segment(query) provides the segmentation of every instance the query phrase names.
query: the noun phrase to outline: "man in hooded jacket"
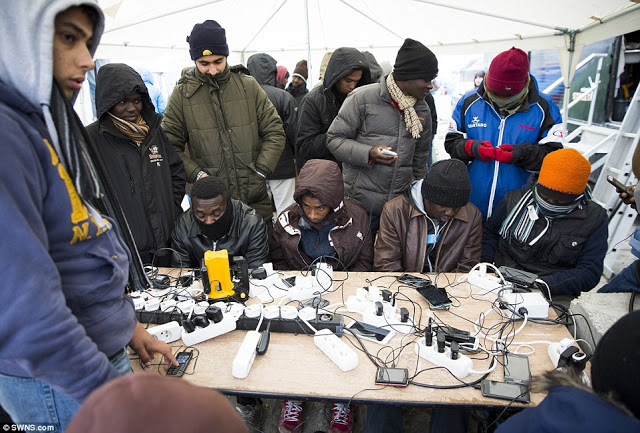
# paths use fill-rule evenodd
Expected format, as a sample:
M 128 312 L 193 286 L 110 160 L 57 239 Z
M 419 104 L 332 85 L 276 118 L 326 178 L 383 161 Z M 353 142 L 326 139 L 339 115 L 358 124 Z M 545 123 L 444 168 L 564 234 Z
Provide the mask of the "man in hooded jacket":
M 365 272 L 371 270 L 373 258 L 373 238 L 369 235 L 368 218 L 365 211 L 359 206 L 344 199 L 344 187 L 340 170 L 336 163 L 332 161 L 314 159 L 307 162 L 298 176 L 294 197 L 296 202 L 278 216 L 270 241 L 270 255 L 275 269 L 290 270 L 300 270 L 309 266 L 314 260 L 319 258 L 331 264 L 334 269 Z
M 316 87 L 307 94 L 298 110 L 298 122 L 296 146 L 297 150 L 297 165 L 299 170 L 308 159 L 325 159 L 337 161 L 327 147 L 328 142 L 327 131 L 340 109 L 348 94 L 357 88 L 371 83 L 369 64 L 363 54 L 355 48 L 339 48 L 331 55 L 321 86 Z
M 156 113 L 146 87 L 139 74 L 128 65 L 115 63 L 101 66 L 96 78 L 96 107 L 98 120 L 86 128 L 104 161 L 112 184 L 122 205 L 139 254 L 144 263 L 152 263 L 157 266 L 169 266 L 170 256 L 168 250 L 158 251 L 169 246 L 174 221 L 182 211 L 181 204 L 185 191 L 185 177 L 183 164 L 160 127 L 162 116 Z
M 139 355 L 141 364 L 149 366 L 156 351 L 178 365 L 169 346 L 151 336 L 135 318 L 133 302 L 124 292 L 131 259 L 116 220 L 106 216 L 104 195 L 110 193 L 90 142 L 71 104 L 82 85 L 86 73 L 95 66 L 92 59 L 104 28 L 104 17 L 96 1 L 41 0 L 27 2 L 5 2 L 0 10 L 0 39 L 4 48 L 0 51 L 0 125 L 3 131 L 3 155 L 0 162 L 0 222 L 4 228 L 0 259 L 5 266 L 0 293 L 6 305 L 0 317 L 0 404 L 16 423 L 53 427 L 52 431 L 62 432 L 80 405 L 93 390 L 112 379 L 131 371 L 126 344 Z M 30 54 L 23 65 L 15 52 Z
M 271 192 L 277 215 L 293 202 L 293 194 L 295 186 L 295 177 L 296 173 L 294 157 L 294 152 L 297 117 L 297 109 L 294 97 L 285 90 L 276 87 L 276 59 L 265 53 L 258 53 L 248 58 L 247 66 L 251 74 L 261 86 L 276 109 L 282 121 L 286 137 L 286 143 L 277 165 L 272 174 L 267 177 L 267 185 Z

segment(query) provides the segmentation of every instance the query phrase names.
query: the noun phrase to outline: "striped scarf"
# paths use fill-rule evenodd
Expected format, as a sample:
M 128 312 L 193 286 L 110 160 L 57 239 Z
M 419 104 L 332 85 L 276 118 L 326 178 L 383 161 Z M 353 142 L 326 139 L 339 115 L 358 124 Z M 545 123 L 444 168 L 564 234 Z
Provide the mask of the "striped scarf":
M 399 109 L 403 112 L 406 128 L 411 134 L 414 139 L 418 139 L 423 128 L 414 106 L 417 101 L 414 97 L 405 95 L 396 84 L 396 83 L 391 72 L 387 77 L 386 82 L 387 87 L 392 100 L 398 104 Z
M 116 116 L 109 112 L 107 112 L 117 129 L 139 146 L 144 140 L 149 131 L 149 127 L 140 114 L 135 121 L 135 123 L 127 121 Z
M 581 208 L 589 202 L 592 196 L 590 187 L 587 185 L 584 192 L 570 203 L 566 204 L 552 204 L 543 199 L 538 193 L 536 185 L 531 190 L 527 191 L 509 213 L 503 222 L 499 233 L 501 237 L 510 243 L 514 239 L 522 243 L 527 242 L 536 221 L 542 217 L 545 219 L 546 226 L 538 236 L 527 244 L 532 247 L 548 230 L 551 220 L 557 219 L 567 215 L 577 208 Z

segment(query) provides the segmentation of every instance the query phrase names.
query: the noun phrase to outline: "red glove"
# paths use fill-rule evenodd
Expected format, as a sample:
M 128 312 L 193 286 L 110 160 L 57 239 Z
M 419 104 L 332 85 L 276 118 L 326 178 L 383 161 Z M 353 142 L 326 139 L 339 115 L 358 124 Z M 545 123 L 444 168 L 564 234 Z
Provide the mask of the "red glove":
M 489 141 L 473 140 L 467 140 L 465 144 L 465 150 L 467 154 L 471 157 L 478 158 L 485 162 L 495 158 L 495 152 L 496 150 Z
M 522 152 L 521 147 L 517 145 L 515 146 L 508 144 L 503 144 L 495 149 L 495 160 L 496 160 L 502 163 L 517 163 L 520 159 Z

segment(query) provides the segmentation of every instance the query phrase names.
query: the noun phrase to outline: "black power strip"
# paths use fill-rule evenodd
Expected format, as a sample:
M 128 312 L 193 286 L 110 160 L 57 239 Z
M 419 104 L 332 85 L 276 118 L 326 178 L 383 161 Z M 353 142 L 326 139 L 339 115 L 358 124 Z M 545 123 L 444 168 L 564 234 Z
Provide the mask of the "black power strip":
M 272 319 L 263 319 L 259 332 L 265 330 L 270 322 L 270 332 L 276 332 L 300 334 L 313 334 L 313 332 L 303 321 L 298 318 L 294 319 L 284 319 L 280 317 Z M 315 319 L 308 322 L 317 330 L 328 329 L 338 335 L 342 335 L 344 328 L 344 316 L 339 314 L 323 313 L 319 313 Z M 237 320 L 237 330 L 256 330 L 259 321 L 259 317 L 253 318 L 246 317 L 244 314 Z
M 263 319 L 260 331 L 264 331 L 270 322 L 270 332 L 277 332 L 299 334 L 314 334 L 303 321 L 298 318 L 294 319 L 284 319 L 280 317 L 272 319 Z M 328 329 L 340 337 L 343 333 L 344 327 L 344 316 L 339 314 L 325 313 L 319 313 L 315 319 L 308 322 L 317 330 Z M 136 316 L 139 322 L 143 323 L 162 324 L 167 323 L 173 320 L 180 320 L 182 315 L 179 311 L 169 312 L 150 312 L 142 310 L 136 312 Z M 241 330 L 255 330 L 258 324 L 259 317 L 253 318 L 249 318 L 243 314 L 238 320 L 236 325 L 236 329 Z M 196 317 L 195 314 L 192 319 Z

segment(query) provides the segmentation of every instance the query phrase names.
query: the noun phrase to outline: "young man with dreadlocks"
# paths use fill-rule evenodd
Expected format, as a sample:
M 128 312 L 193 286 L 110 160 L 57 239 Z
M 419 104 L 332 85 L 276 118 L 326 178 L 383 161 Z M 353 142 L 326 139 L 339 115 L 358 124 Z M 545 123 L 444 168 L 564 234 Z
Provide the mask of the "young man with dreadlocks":
M 342 162 L 346 198 L 362 206 L 370 215 L 373 235 L 377 232 L 382 208 L 387 201 L 405 192 L 414 180 L 423 179 L 426 173 L 431 139 L 431 113 L 424 99 L 432 88 L 432 81 L 438 73 L 438 63 L 434 54 L 420 42 L 407 38 L 398 52 L 393 72 L 377 83 L 354 90 L 347 98 L 328 131 L 328 147 L 338 161 Z
M 591 191 L 587 183 L 591 169 L 590 163 L 576 150 L 567 148 L 550 153 L 544 159 L 537 181 L 506 194 L 484 226 L 482 246 L 483 261 L 493 262 L 498 266 L 508 266 L 537 274 L 548 285 L 552 295 L 569 295 L 574 297 L 593 288 L 598 282 L 602 274 L 604 258 L 607 250 L 608 222 L 604 209 L 591 200 Z

